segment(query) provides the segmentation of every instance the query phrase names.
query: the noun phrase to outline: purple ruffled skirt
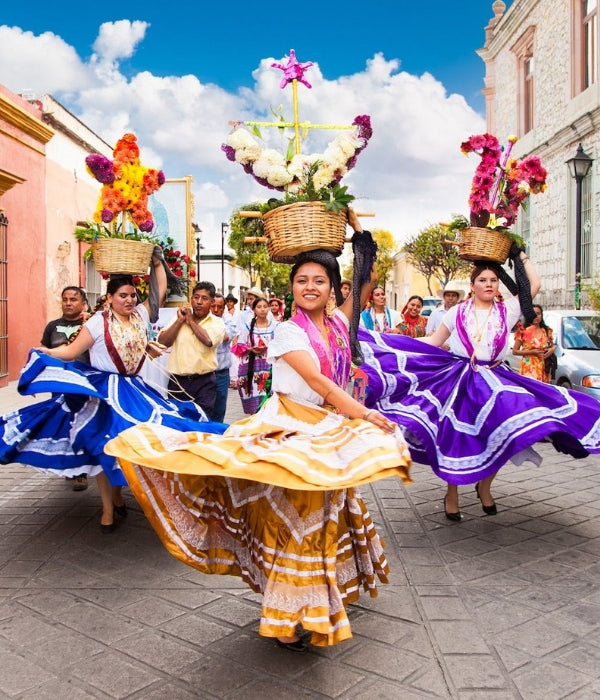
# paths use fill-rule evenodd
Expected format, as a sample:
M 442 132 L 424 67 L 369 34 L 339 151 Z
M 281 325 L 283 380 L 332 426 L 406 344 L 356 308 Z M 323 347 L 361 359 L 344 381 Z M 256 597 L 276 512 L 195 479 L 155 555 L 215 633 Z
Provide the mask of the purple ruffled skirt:
M 414 461 L 430 465 L 439 478 L 453 484 L 470 484 L 493 474 L 510 459 L 520 464 L 524 453 L 535 443 L 545 438 L 550 439 L 557 450 L 579 458 L 600 450 L 600 402 L 586 394 L 571 391 L 522 376 L 503 364 L 493 368 L 483 364 L 473 370 L 468 359 L 406 337 L 359 330 L 359 338 L 365 361 L 360 368 L 367 376 L 366 406 L 375 408 L 405 429 L 405 436 Z

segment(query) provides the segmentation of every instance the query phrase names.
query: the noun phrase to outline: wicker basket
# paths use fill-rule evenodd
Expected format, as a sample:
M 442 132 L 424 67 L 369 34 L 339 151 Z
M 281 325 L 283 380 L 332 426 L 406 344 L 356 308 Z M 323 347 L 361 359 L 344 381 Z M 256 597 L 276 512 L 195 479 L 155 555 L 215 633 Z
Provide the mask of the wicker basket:
M 268 254 L 271 261 L 281 263 L 294 263 L 296 256 L 302 252 L 318 249 L 325 249 L 337 255 L 341 254 L 345 243 L 347 215 L 346 211 L 335 212 L 326 210 L 324 202 L 298 202 L 279 207 L 264 214 L 262 218 Z
M 104 273 L 140 275 L 147 274 L 153 250 L 155 244 L 147 242 L 115 238 L 103 238 L 91 244 L 93 260 L 97 271 Z
M 502 264 L 506 261 L 510 250 L 513 238 L 501 232 L 492 229 L 473 227 L 461 229 L 459 238 L 455 243 L 459 248 L 459 254 L 461 258 L 471 261 L 479 261 L 479 260 L 496 262 Z

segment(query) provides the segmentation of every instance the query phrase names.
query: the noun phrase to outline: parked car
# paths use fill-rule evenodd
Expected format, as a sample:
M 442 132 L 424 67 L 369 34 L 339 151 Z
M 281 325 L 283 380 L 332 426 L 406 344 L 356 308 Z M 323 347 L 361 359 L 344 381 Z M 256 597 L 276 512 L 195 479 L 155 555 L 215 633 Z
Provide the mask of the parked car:
M 429 316 L 436 307 L 442 303 L 442 299 L 432 296 L 427 296 L 422 298 L 424 303 L 421 315 L 425 316 Z
M 589 310 L 560 310 L 550 309 L 544 311 L 544 322 L 552 329 L 557 348 L 556 353 L 558 366 L 553 384 L 584 392 L 600 400 L 600 313 Z M 514 333 L 509 342 L 509 350 L 504 361 L 518 372 L 521 358 L 512 354 L 512 349 L 514 338 Z

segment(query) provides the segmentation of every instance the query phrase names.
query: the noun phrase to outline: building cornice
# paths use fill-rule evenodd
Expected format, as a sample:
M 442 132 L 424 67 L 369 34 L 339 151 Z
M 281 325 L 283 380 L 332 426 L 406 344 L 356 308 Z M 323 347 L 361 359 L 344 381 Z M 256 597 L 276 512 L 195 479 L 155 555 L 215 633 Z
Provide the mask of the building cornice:
M 520 36 L 523 32 L 529 16 L 540 0 L 515 0 L 495 26 L 493 30 L 493 36 L 483 49 L 477 50 L 476 53 L 485 60 L 496 57 L 500 51 L 504 48 L 506 40 L 506 36 Z
M 1 169 L 0 170 L 0 196 L 4 195 L 4 194 L 14 186 L 18 184 L 22 184 L 26 180 Z
M 45 125 L 42 121 L 6 97 L 4 94 L 0 93 L 0 118 L 19 129 L 26 134 L 43 144 L 47 143 L 51 139 L 54 134 L 53 130 Z

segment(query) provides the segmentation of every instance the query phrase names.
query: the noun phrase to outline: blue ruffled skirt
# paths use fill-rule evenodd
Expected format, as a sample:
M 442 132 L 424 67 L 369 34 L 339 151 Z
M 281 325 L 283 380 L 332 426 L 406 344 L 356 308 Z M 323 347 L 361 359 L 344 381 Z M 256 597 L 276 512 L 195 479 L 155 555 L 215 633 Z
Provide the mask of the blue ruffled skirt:
M 518 464 L 528 457 L 539 457 L 530 446 L 547 437 L 557 450 L 577 458 L 600 452 L 600 402 L 584 393 L 571 391 L 520 375 L 502 364 L 494 368 L 481 364 L 475 370 L 467 359 L 409 338 L 360 330 L 359 337 L 365 360 L 360 369 L 367 377 L 366 406 L 375 408 L 405 429 L 405 436 L 414 461 L 430 465 L 439 477 L 452 484 L 469 484 L 496 473 L 509 459 Z
M 49 392 L 55 394 L 50 398 L 0 417 L 0 463 L 19 463 L 31 466 L 44 472 L 65 476 L 86 473 L 93 476 L 103 469 L 114 486 L 126 485 L 126 480 L 115 459 L 103 453 L 105 444 L 124 430 L 142 422 L 158 423 L 182 431 L 201 431 L 221 434 L 227 425 L 209 422 L 201 409 L 194 403 L 167 400 L 137 377 L 132 377 L 101 371 L 81 362 L 65 362 L 31 350 L 26 366 L 21 371 L 18 387 L 20 394 L 29 395 Z

